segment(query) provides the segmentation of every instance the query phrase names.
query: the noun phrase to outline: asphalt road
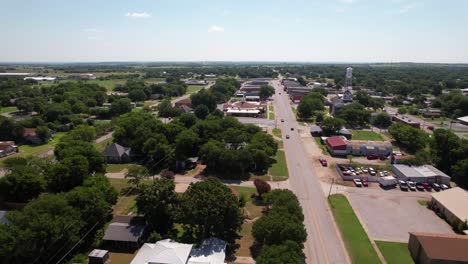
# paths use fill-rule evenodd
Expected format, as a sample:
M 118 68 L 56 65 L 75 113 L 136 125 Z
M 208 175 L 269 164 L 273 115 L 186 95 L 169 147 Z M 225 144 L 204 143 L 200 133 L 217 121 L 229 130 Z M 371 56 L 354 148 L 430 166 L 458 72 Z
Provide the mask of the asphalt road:
M 291 109 L 288 97 L 277 79 L 271 82 L 276 91 L 274 98 L 274 105 L 278 120 L 284 119 L 284 122 L 278 122 L 279 127 L 282 131 L 285 152 L 288 165 L 290 186 L 291 190 L 297 195 L 299 199 L 304 212 L 305 219 L 304 223 L 306 227 L 308 238 L 306 242 L 304 251 L 307 263 L 350 263 L 349 259 L 336 226 L 324 192 L 323 191 L 317 175 L 310 164 L 302 144 L 300 136 L 296 129 L 300 127 L 297 122 Z M 290 138 L 286 139 L 287 134 Z M 294 127 L 294 131 L 290 130 Z

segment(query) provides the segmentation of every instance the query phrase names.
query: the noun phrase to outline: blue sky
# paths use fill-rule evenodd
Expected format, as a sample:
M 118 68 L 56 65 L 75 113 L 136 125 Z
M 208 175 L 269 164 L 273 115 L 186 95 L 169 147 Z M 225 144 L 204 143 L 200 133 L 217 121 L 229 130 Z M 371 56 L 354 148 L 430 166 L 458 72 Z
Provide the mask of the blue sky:
M 0 0 L 0 36 L 0 62 L 13 62 L 136 61 L 293 61 L 316 62 L 433 62 L 468 63 L 468 1 L 463 0 L 261 0 L 111 0 Z

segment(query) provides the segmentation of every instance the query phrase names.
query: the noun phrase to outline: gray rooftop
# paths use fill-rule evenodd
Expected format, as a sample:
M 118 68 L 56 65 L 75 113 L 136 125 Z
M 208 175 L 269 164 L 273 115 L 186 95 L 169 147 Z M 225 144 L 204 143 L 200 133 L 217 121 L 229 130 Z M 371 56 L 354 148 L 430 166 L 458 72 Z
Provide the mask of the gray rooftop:
M 392 168 L 397 170 L 406 176 L 415 177 L 436 177 L 434 176 L 445 177 L 449 178 L 451 177 L 431 165 L 415 166 L 410 166 L 402 164 L 393 164 Z

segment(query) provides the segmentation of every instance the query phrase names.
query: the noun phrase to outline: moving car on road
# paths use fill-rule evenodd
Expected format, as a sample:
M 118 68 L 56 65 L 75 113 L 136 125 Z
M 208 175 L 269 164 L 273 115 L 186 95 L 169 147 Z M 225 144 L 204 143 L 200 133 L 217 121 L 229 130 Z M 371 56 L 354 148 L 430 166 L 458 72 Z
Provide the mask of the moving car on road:
M 289 139 L 290 138 L 289 135 L 286 135 L 286 139 Z
M 353 179 L 354 184 L 355 182 L 356 187 L 362 187 L 362 183 L 361 180 L 356 178 L 357 179 Z
M 291 131 L 294 131 L 294 128 L 291 128 Z
M 284 119 L 281 119 L 281 122 L 284 122 Z

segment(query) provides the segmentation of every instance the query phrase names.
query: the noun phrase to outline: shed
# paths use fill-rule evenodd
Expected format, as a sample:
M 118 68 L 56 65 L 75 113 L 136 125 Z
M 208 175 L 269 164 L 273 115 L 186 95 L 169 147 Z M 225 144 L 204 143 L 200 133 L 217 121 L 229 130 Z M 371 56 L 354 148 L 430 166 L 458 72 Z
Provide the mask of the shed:
M 316 125 L 312 125 L 310 128 L 310 129 L 312 136 L 317 137 L 322 135 L 322 130 L 320 126 Z
M 103 237 L 103 241 L 109 242 L 114 244 L 114 245 L 126 247 L 135 247 L 139 245 L 145 233 L 146 228 L 146 224 L 144 218 L 136 216 L 115 216 L 112 223 L 108 226 Z
M 93 249 L 88 256 L 89 264 L 105 264 L 109 257 L 109 251 L 100 249 Z

